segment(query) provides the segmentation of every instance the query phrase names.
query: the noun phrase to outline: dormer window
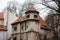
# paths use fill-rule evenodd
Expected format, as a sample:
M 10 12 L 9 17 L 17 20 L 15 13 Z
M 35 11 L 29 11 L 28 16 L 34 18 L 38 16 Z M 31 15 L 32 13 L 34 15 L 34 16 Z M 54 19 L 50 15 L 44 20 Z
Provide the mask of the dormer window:
M 37 15 L 34 15 L 34 18 L 37 18 Z
M 28 18 L 31 16 L 29 15 L 25 16 Z

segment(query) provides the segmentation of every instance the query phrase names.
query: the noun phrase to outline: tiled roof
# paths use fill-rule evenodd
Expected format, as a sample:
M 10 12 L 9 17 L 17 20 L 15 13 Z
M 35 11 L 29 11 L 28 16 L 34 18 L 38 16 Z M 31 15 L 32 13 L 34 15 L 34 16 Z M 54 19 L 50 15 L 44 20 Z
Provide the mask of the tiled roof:
M 0 19 L 3 19 L 3 13 L 0 13 Z
M 0 31 L 6 31 L 7 29 L 3 27 L 5 26 L 1 25 L 0 26 Z
M 38 18 L 35 20 L 37 20 L 41 23 L 41 27 L 46 28 L 48 28 L 49 27 L 47 23 L 46 24 L 45 20 L 43 20 L 39 15 Z M 24 21 L 29 20 L 24 16 L 20 16 L 22 17 L 19 17 L 16 21 L 11 24 L 13 24 Z
M 26 21 L 26 17 L 24 16 L 20 16 L 22 17 L 19 17 L 16 21 L 11 24 L 13 24 L 24 21 L 25 19 Z

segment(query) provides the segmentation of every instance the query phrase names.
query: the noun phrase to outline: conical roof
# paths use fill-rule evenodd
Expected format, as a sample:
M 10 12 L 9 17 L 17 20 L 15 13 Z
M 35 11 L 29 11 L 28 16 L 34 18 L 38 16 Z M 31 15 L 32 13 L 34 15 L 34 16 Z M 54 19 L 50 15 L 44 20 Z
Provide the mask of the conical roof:
M 30 6 L 29 8 L 28 6 L 28 11 L 35 11 L 37 10 L 33 7 L 35 6 Z
M 26 14 L 31 12 L 38 13 L 39 15 L 39 13 L 35 8 L 34 6 L 30 6 L 26 9 L 28 10 L 24 13 Z

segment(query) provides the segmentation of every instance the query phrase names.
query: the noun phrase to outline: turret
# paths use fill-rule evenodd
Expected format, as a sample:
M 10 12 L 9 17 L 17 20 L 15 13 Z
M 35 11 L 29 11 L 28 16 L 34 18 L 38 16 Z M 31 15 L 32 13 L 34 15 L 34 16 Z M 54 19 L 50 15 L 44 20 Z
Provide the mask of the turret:
M 27 20 L 28 19 L 37 19 L 39 14 L 38 10 L 37 12 L 36 9 L 32 6 L 31 6 L 26 10 L 29 10 L 25 12 Z
M 28 7 L 27 11 L 25 13 L 26 15 L 25 16 L 27 20 L 26 19 L 26 24 L 28 27 L 28 29 L 27 30 L 31 28 L 34 30 L 38 31 L 39 22 L 38 17 L 39 17 L 39 13 L 33 6 L 29 6 L 31 7 Z

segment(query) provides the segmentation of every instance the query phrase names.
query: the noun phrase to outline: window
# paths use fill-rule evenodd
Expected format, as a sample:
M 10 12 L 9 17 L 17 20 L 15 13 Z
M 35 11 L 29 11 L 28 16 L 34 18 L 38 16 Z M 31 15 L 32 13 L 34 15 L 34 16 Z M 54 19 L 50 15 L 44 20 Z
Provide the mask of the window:
M 37 18 L 37 15 L 34 15 L 34 18 Z
M 29 22 L 26 22 L 25 25 L 25 30 L 28 28 Z
M 36 21 L 36 25 L 38 22 L 39 21 Z
M 25 31 L 28 27 L 28 26 L 27 24 L 25 27 Z
M 15 36 L 13 39 L 13 40 L 17 40 Z
M 17 26 L 15 24 L 14 28 L 15 32 L 17 30 Z
M 31 16 L 28 15 L 25 17 L 29 18 Z
M 23 29 L 23 26 L 20 28 Z
M 36 35 L 37 36 L 38 36 L 37 32 Z

